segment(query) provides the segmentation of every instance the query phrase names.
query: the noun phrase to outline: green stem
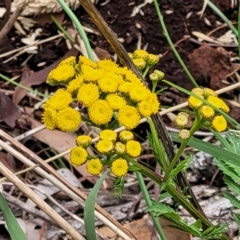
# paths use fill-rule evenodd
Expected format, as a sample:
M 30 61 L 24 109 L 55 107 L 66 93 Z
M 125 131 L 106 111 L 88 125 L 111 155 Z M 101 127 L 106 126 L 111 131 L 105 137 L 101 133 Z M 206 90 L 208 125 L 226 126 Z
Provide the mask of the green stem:
M 94 58 L 91 47 L 85 32 L 81 24 L 77 18 L 72 11 L 65 2 L 64 0 L 57 0 L 59 4 L 60 4 L 63 9 L 71 19 L 74 24 L 76 27 L 83 41 L 86 48 L 87 53 L 89 58 L 90 59 L 94 61 Z
M 143 78 L 145 78 L 148 72 L 152 66 L 153 65 L 147 65 L 145 69 L 143 75 L 142 73 Z
M 73 45 L 75 42 L 73 38 L 71 36 L 62 26 L 54 16 L 55 15 L 50 14 L 50 16 L 52 20 L 63 34 L 70 40 Z
M 172 41 L 168 32 L 165 24 L 159 7 L 158 2 L 157 0 L 154 0 L 154 3 L 155 7 L 160 23 L 163 30 L 163 34 L 164 34 L 169 44 L 177 59 L 186 73 L 189 78 L 194 86 L 197 87 L 198 87 L 198 85 L 185 64 L 182 59 L 180 55 L 178 53 Z
M 149 118 L 148 121 L 152 135 L 154 144 L 155 144 L 156 150 L 159 157 L 158 159 L 158 157 L 156 158 L 158 162 L 159 165 L 163 168 L 164 172 L 167 170 L 169 163 L 166 159 L 163 153 L 163 151 L 160 144 L 160 140 L 158 139 L 158 135 L 154 124 L 151 118 Z M 161 161 L 158 160 L 161 159 Z
M 138 181 L 139 184 L 143 195 L 147 206 L 149 208 L 151 207 L 152 203 L 145 184 L 141 173 L 137 172 L 136 173 L 136 174 Z M 161 239 L 162 240 L 167 240 L 167 239 L 164 233 L 160 223 L 159 220 L 159 218 L 154 216 L 152 212 L 150 212 L 150 214 L 152 218 L 154 224 Z
M 183 194 L 176 189 L 173 185 L 169 184 L 168 184 L 165 189 L 176 201 L 180 204 L 197 220 L 201 220 L 201 221 L 204 226 L 204 228 L 208 228 L 213 226 L 213 224 L 196 209 Z M 137 167 L 141 169 L 142 170 L 140 170 L 142 174 L 148 177 L 153 181 L 160 186 L 162 185 L 163 181 L 163 179 L 158 175 L 154 172 L 148 168 L 142 165 L 135 160 L 126 155 L 123 157 Z M 226 240 L 232 240 L 228 237 L 224 233 L 221 239 Z
M 180 147 L 177 152 L 170 164 L 168 168 L 166 169 L 164 179 L 163 181 L 165 182 L 167 181 L 172 170 L 175 167 L 179 160 L 183 152 L 186 147 L 189 140 L 193 135 L 199 128 L 201 124 L 201 123 L 198 117 L 196 117 L 194 122 L 191 128 L 190 132 L 190 136 L 187 140 L 183 140 Z
M 207 3 L 210 8 L 224 21 L 236 36 L 238 36 L 238 32 L 239 32 L 233 25 L 229 19 L 218 9 L 220 8 L 218 8 L 209 0 L 207 2 Z

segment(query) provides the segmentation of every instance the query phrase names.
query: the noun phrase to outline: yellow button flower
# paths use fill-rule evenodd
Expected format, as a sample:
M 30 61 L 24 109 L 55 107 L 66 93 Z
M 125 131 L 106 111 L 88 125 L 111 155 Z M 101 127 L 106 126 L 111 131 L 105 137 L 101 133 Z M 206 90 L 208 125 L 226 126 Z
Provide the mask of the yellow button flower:
M 48 76 L 46 82 L 51 85 L 55 85 L 61 83 L 66 83 L 73 79 L 75 74 L 75 70 L 73 66 L 65 64 L 61 65 L 60 65 L 56 68 L 52 70 L 51 71 Z
M 83 73 L 84 81 L 87 82 L 96 82 L 96 84 L 100 76 L 101 72 L 99 69 L 94 69 L 88 66 L 83 66 L 82 69 L 83 69 Z
M 188 123 L 189 115 L 188 113 L 184 112 L 179 112 L 177 116 L 174 121 L 177 127 L 182 128 L 186 127 Z
M 49 107 L 45 109 L 43 114 L 42 117 L 42 121 L 46 127 L 46 128 L 50 130 L 54 130 L 56 128 L 57 118 L 57 111 L 50 107 Z
M 97 159 L 92 159 L 87 162 L 86 165 L 87 172 L 93 175 L 99 175 L 101 173 L 103 166 L 103 165 L 100 160 L 99 158 L 95 158 Z
M 92 138 L 90 136 L 86 135 L 81 135 L 77 137 L 76 140 L 76 144 L 77 146 L 81 146 L 85 148 L 89 147 L 92 143 Z
M 180 139 L 185 140 L 189 139 L 190 137 L 190 131 L 186 129 L 181 129 L 178 135 Z
M 120 140 L 124 143 L 126 143 L 126 142 L 131 140 L 135 137 L 134 136 L 132 132 L 127 130 L 124 130 L 120 132 L 119 135 Z
M 213 108 L 209 106 L 203 105 L 205 106 L 203 106 L 199 109 L 199 113 L 203 116 L 202 117 L 207 119 L 212 118 L 215 114 L 215 112 Z
M 109 105 L 107 101 L 103 100 L 97 100 L 96 102 L 91 105 L 88 109 L 88 112 L 90 120 L 97 125 L 108 124 L 111 120 L 113 115 L 113 111 L 111 107 Z
M 126 105 L 126 101 L 123 97 L 119 96 L 116 94 L 108 94 L 106 98 L 106 100 L 111 108 L 114 110 L 119 110 L 121 108 Z
M 140 156 L 142 150 L 141 145 L 138 141 L 132 140 L 131 140 L 127 142 L 126 145 L 126 152 L 129 156 L 133 157 L 137 157 Z
M 210 95 L 207 99 L 207 101 L 213 105 L 218 108 L 221 108 L 223 104 L 223 100 L 217 97 Z
M 83 164 L 87 161 L 88 154 L 86 150 L 80 146 L 76 147 L 75 147 L 71 149 L 70 156 L 70 162 L 75 165 L 78 166 L 82 165 Z
M 116 92 L 118 87 L 118 83 L 117 82 L 112 80 L 111 78 L 107 77 L 102 77 L 104 78 L 100 78 L 98 81 L 99 88 L 103 91 L 102 92 L 108 93 L 112 93 Z
M 145 60 L 145 62 L 148 58 L 148 54 L 149 55 L 147 51 L 139 49 L 138 49 L 134 51 L 133 54 L 133 58 L 141 58 Z
M 134 84 L 130 82 L 126 82 L 124 83 L 119 85 L 118 90 L 120 92 L 125 93 L 129 93 L 130 91 L 134 86 Z
M 57 112 L 57 127 L 62 131 L 67 132 L 71 132 L 75 131 L 80 127 L 81 121 L 81 116 L 79 112 L 70 107 L 68 107 Z
M 141 115 L 141 116 L 145 117 L 149 117 L 152 113 L 152 105 L 150 104 L 148 100 L 144 100 L 144 101 L 139 102 L 137 106 L 138 107 L 138 111 Z
M 108 129 L 101 131 L 99 137 L 100 139 L 105 140 L 116 141 L 117 137 L 117 133 L 112 130 Z
M 137 68 L 137 69 L 141 71 L 142 70 L 146 67 L 146 61 L 142 58 L 135 58 L 137 59 L 132 59 L 133 62 Z
M 189 107 L 193 108 L 191 109 L 196 109 L 200 108 L 203 104 L 204 103 L 200 100 L 192 96 L 191 95 L 188 99 L 188 103 Z M 198 96 L 202 98 L 203 98 L 203 96 L 199 95 Z
M 151 109 L 153 114 L 157 114 L 160 108 L 160 103 L 156 94 L 154 93 L 150 93 L 147 100 L 151 106 Z
M 222 103 L 221 110 L 222 110 L 227 113 L 230 111 L 229 107 L 227 105 L 223 100 Z
M 89 66 L 93 68 L 96 68 L 97 67 L 97 63 L 96 63 L 88 58 L 84 56 L 80 55 L 79 60 L 81 65 L 85 65 Z
M 44 105 L 44 108 L 49 107 L 50 107 L 56 110 L 60 110 L 65 108 L 69 106 L 70 102 L 71 104 L 73 100 L 71 94 L 67 91 L 63 89 L 58 89 L 46 102 Z
M 75 95 L 80 87 L 84 80 L 83 75 L 78 75 L 72 80 L 71 80 L 67 86 L 67 87 L 66 91 L 70 92 L 70 93 Z
M 120 124 L 124 126 L 128 129 L 133 129 L 139 125 L 140 121 L 140 116 L 138 112 L 134 107 L 126 105 L 127 106 L 125 106 L 119 110 L 117 119 Z
M 126 152 L 126 148 L 124 144 L 121 142 L 116 142 L 115 146 L 114 147 L 115 150 L 117 154 L 124 154 Z
M 113 150 L 114 146 L 113 142 L 109 140 L 100 140 L 96 145 L 97 150 L 101 153 L 104 154 L 110 153 Z
M 150 65 L 154 65 L 158 63 L 160 58 L 159 57 L 158 55 L 152 54 L 148 54 L 147 60 L 147 64 Z
M 140 101 L 147 100 L 149 96 L 150 92 L 151 93 L 149 89 L 144 86 L 135 86 L 129 91 L 129 95 L 131 99 L 131 100 L 139 102 L 137 101 Z
M 116 69 L 117 67 L 118 69 L 118 64 L 116 64 L 116 63 L 109 59 L 105 59 L 103 60 L 102 60 L 97 63 L 99 68 L 103 69 L 107 71 L 112 72 L 112 70 Z
M 99 99 L 99 89 L 97 85 L 95 84 L 89 83 L 87 84 L 82 84 L 78 91 L 77 98 L 78 101 L 83 103 L 84 105 L 88 107 L 90 106 Z
M 201 88 L 194 88 L 190 91 L 193 93 L 197 95 L 203 96 L 204 94 L 204 90 Z
M 113 174 L 118 177 L 121 177 L 126 175 L 128 171 L 128 164 L 126 160 L 122 158 L 117 158 L 119 159 L 114 160 L 111 166 L 111 170 L 112 174 Z
M 212 96 L 217 97 L 217 93 L 213 90 L 209 88 L 205 88 L 203 89 L 204 93 L 203 94 L 206 99 L 210 96 Z
M 227 122 L 225 118 L 221 115 L 219 116 L 215 116 L 213 119 L 212 124 L 212 128 L 218 132 L 221 132 L 226 130 L 227 126 Z
M 73 66 L 75 66 L 76 62 L 76 57 L 75 56 L 71 56 L 61 61 L 59 65 L 62 65 L 67 64 Z

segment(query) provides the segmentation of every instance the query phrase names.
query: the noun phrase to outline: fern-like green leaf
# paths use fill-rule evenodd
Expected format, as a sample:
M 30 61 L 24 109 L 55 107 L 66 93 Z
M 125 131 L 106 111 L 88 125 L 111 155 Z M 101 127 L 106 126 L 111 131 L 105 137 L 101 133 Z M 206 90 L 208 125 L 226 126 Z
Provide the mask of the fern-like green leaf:
M 235 181 L 235 178 L 234 180 L 230 177 L 226 175 L 224 176 L 224 180 L 227 186 L 234 192 L 238 195 L 240 196 L 240 184 Z
M 235 197 L 237 196 L 235 196 L 230 193 L 225 192 L 225 193 L 222 194 L 225 196 L 229 201 L 230 199 L 231 204 L 237 208 L 240 209 L 240 201 Z
M 178 174 L 180 172 L 185 170 L 189 167 L 192 157 L 190 154 L 186 159 L 180 162 L 171 172 L 170 176 L 171 178 L 175 178 Z
M 239 226 L 240 224 L 240 214 L 234 213 L 232 213 L 232 215 L 235 221 Z

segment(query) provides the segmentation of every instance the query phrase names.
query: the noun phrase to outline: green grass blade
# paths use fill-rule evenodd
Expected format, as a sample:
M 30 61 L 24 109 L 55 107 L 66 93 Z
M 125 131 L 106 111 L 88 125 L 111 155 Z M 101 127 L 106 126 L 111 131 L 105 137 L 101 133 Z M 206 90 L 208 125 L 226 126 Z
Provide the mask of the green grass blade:
M 192 147 L 196 148 L 213 156 L 216 158 L 223 159 L 226 161 L 230 162 L 230 163 L 239 167 L 240 167 L 240 160 L 239 155 L 224 149 L 220 147 L 214 145 L 210 143 L 205 142 L 196 138 L 192 137 L 189 141 L 187 145 L 191 147 Z M 170 133 L 171 137 L 172 137 L 173 141 L 181 143 L 182 141 L 178 136 L 178 134 L 176 133 Z
M 4 218 L 6 222 L 8 229 L 10 235 L 12 240 L 28 240 L 26 236 L 21 228 L 12 212 L 2 194 L 2 192 L 0 192 L 0 210 L 3 212 Z
M 96 240 L 95 225 L 94 214 L 96 198 L 99 190 L 103 182 L 107 175 L 108 171 L 105 171 L 104 173 L 97 182 L 94 186 L 87 198 L 84 209 L 84 220 L 86 233 L 87 239 Z

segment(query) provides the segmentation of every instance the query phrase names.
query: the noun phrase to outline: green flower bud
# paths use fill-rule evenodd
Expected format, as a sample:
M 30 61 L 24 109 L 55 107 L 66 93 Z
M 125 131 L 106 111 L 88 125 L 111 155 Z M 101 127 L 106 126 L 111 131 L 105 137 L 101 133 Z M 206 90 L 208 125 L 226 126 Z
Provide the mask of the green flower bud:
M 186 129 L 182 129 L 182 131 L 181 129 L 178 135 L 180 139 L 185 140 L 189 139 L 190 137 L 190 131 Z
M 159 57 L 159 56 L 152 54 L 148 54 L 147 63 L 149 65 L 154 65 L 158 63 L 160 58 Z
M 135 50 L 133 53 L 133 58 L 136 59 L 141 58 L 145 60 L 146 62 L 148 58 L 148 52 L 144 50 Z
M 136 58 L 138 59 L 133 59 L 133 63 L 135 64 L 139 71 L 140 69 L 140 71 L 143 70 L 146 66 L 146 61 L 142 58 Z
M 158 76 L 159 80 L 163 79 L 165 75 L 162 71 L 156 70 L 154 70 L 154 74 L 155 72 Z
M 150 80 L 155 82 L 156 81 L 160 80 L 159 79 L 158 75 L 155 73 L 151 73 L 149 76 Z

